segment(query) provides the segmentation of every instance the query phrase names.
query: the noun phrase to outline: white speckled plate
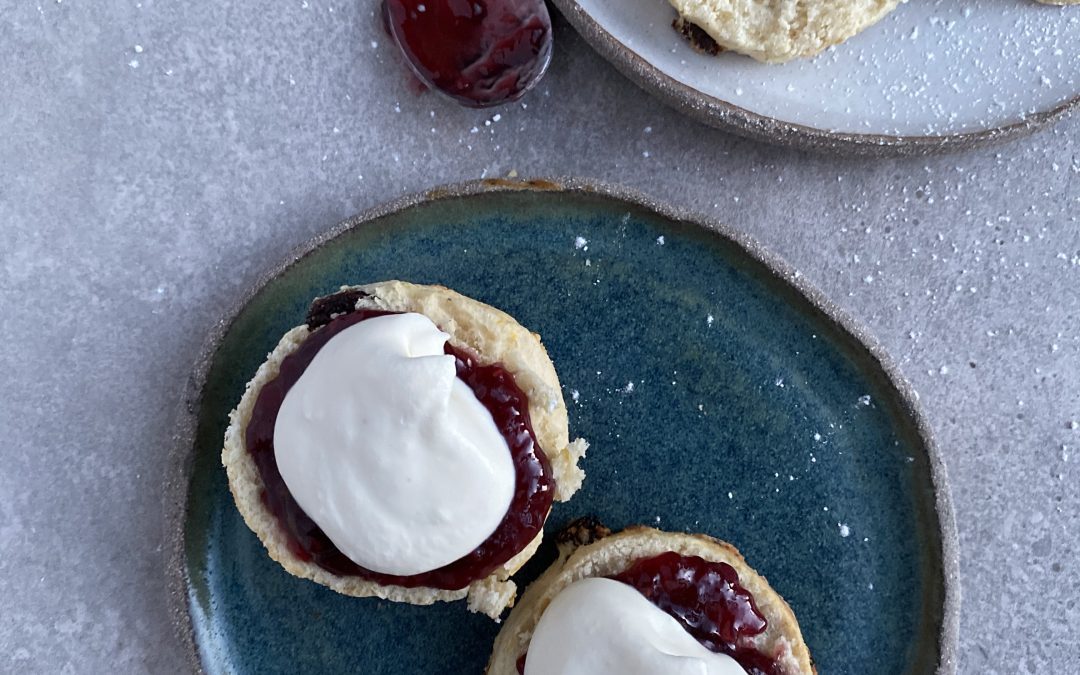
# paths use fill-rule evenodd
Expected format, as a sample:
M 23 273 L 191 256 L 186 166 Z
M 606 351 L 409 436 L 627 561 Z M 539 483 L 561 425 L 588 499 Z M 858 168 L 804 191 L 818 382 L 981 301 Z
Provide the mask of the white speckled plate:
M 1080 101 L 1080 7 L 1053 7 L 1026 0 L 918 0 L 902 5 L 876 25 L 816 58 L 769 66 L 732 53 L 710 56 L 696 53 L 670 25 L 676 14 L 665 0 L 553 0 L 593 46 L 636 82 L 676 107 L 706 123 L 759 139 L 799 146 L 869 154 L 912 154 L 963 148 L 1019 135 L 1055 118 Z

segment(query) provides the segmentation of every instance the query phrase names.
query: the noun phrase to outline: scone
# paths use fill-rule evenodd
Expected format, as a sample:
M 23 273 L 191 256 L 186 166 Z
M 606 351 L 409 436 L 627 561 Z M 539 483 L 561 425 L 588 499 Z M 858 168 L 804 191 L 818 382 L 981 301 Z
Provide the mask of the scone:
M 881 19 L 899 4 L 899 0 L 668 0 L 679 15 L 675 22 L 676 29 L 683 33 L 697 48 L 711 52 L 730 50 L 767 63 L 781 63 L 797 58 L 814 56 L 829 47 L 843 42 Z
M 613 535 L 597 523 L 586 519 L 576 522 L 559 535 L 559 558 L 524 594 L 496 638 L 486 675 L 573 675 L 589 673 L 645 673 L 729 675 L 810 675 L 816 672 L 791 608 L 731 545 L 707 536 L 665 532 L 640 526 Z
M 584 474 L 577 464 L 588 446 L 583 440 L 569 441 L 567 413 L 556 372 L 539 338 L 502 311 L 443 288 L 390 281 L 344 288 L 312 303 L 305 324 L 288 331 L 248 384 L 226 432 L 222 458 L 238 510 L 274 559 L 290 573 L 352 596 L 370 596 L 421 605 L 467 598 L 469 609 L 495 617 L 514 602 L 516 587 L 508 578 L 536 552 L 553 498 L 565 502 L 580 487 Z

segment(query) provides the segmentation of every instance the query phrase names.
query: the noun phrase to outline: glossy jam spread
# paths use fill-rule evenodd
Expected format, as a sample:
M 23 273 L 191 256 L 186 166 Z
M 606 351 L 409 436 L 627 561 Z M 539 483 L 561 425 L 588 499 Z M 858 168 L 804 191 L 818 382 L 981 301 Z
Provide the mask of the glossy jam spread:
M 767 629 L 767 621 L 757 608 L 751 593 L 740 585 L 736 570 L 725 563 L 707 561 L 697 556 L 683 556 L 672 551 L 655 557 L 641 560 L 612 578 L 631 585 L 658 607 L 673 617 L 692 635 L 709 650 L 730 655 L 751 675 L 783 675 L 778 663 L 752 646 L 752 639 Z
M 729 655 L 750 675 L 785 675 L 777 661 L 752 647 L 752 638 L 766 630 L 767 622 L 755 605 L 752 595 L 740 585 L 735 569 L 724 563 L 710 562 L 698 557 L 669 552 L 654 557 L 640 560 L 624 571 L 611 577 L 635 588 L 655 605 L 673 617 L 699 642 L 712 651 Z M 517 660 L 517 669 L 523 675 L 527 654 Z
M 486 107 L 515 100 L 525 93 L 544 73 L 551 56 L 551 20 L 543 0 L 384 0 L 383 13 L 387 26 L 415 72 L 422 81 L 467 106 Z
M 519 552 L 541 529 L 553 499 L 553 482 L 548 459 L 536 442 L 528 412 L 527 396 L 515 385 L 512 375 L 499 365 L 483 366 L 478 364 L 473 354 L 446 344 L 444 352 L 455 357 L 458 377 L 467 384 L 490 413 L 509 447 L 515 465 L 515 492 L 508 512 L 492 535 L 467 556 L 436 570 L 409 576 L 384 575 L 362 568 L 344 555 L 303 511 L 289 492 L 278 470 L 273 437 L 277 415 L 286 395 L 321 348 L 337 333 L 363 320 L 391 313 L 372 310 L 353 310 L 358 293 L 353 292 L 320 300 L 314 304 L 308 316 L 308 325 L 313 331 L 297 350 L 283 360 L 278 377 L 262 387 L 246 431 L 246 445 L 256 464 L 265 487 L 262 498 L 288 535 L 290 548 L 295 555 L 338 575 L 357 576 L 384 584 L 394 584 L 406 587 L 424 586 L 442 589 L 459 589 L 485 576 Z

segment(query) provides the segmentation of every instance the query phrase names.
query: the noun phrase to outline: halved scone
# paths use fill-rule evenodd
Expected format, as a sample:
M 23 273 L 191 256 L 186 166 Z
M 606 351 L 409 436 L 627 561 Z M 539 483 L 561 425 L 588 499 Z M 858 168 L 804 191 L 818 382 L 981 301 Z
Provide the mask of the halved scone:
M 469 609 L 495 618 L 515 600 L 516 586 L 508 578 L 536 552 L 552 499 L 567 501 L 580 486 L 585 473 L 576 465 L 588 446 L 584 440 L 569 440 L 567 412 L 556 372 L 539 338 L 502 311 L 442 287 L 389 281 L 343 288 L 312 303 L 305 323 L 286 333 L 255 374 L 231 416 L 221 456 L 238 510 L 272 557 L 289 572 L 350 596 L 370 596 L 421 605 L 468 598 Z
M 760 574 L 754 571 L 732 545 L 704 535 L 665 532 L 645 527 L 632 527 L 613 535 L 593 520 L 583 518 L 559 534 L 559 559 L 527 589 L 497 636 L 486 675 L 550 675 L 555 673 L 604 672 L 641 668 L 641 672 L 764 673 L 771 675 L 811 675 L 816 672 L 792 610 Z M 575 626 L 575 613 L 582 615 Z
M 899 5 L 899 0 L 668 0 L 680 16 L 674 24 L 697 48 L 712 52 L 727 50 L 750 56 L 756 60 L 768 63 L 781 63 L 797 58 L 814 56 L 829 47 L 841 43 L 875 23 Z M 709 40 L 716 43 L 703 44 Z

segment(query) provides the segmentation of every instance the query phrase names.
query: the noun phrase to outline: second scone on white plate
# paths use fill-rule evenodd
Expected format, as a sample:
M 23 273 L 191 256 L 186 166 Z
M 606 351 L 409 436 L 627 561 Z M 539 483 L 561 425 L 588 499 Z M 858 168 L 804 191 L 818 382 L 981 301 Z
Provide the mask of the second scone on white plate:
M 502 311 L 442 287 L 391 281 L 346 288 L 312 302 L 305 324 L 288 331 L 258 370 L 230 418 L 222 455 L 233 497 L 248 526 L 258 535 L 271 557 L 291 573 L 348 595 L 419 604 L 468 598 L 469 609 L 496 617 L 515 600 L 516 586 L 508 578 L 536 552 L 553 498 L 564 502 L 580 487 L 584 474 L 577 464 L 588 446 L 583 440 L 569 441 L 567 413 L 556 372 L 539 338 Z
M 675 26 L 700 48 L 691 27 L 696 27 L 709 36 L 721 49 L 740 53 L 766 63 L 782 63 L 797 58 L 812 57 L 829 47 L 843 42 L 875 23 L 895 8 L 901 0 L 669 0 L 679 16 Z

